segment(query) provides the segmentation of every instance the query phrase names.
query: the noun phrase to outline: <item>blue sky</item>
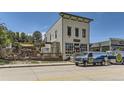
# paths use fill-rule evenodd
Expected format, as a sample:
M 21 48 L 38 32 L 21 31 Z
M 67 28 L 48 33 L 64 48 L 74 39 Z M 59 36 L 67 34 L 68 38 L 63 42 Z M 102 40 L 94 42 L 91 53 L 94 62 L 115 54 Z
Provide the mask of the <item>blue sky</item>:
M 50 25 L 51 27 L 59 17 L 58 13 L 52 12 L 19 12 L 0 12 L 0 22 L 2 22 L 6 23 L 7 27 L 13 31 L 18 32 L 23 32 L 31 34 L 35 31 L 38 30 L 44 33 L 45 32 L 49 29 Z M 88 17 L 94 19 L 94 20 L 95 21 L 91 22 L 91 26 L 90 40 L 91 42 L 95 42 L 107 40 L 112 37 L 115 38 L 124 38 L 124 13 L 118 13 L 120 12 L 113 13 L 107 12 L 109 13 L 101 12 L 71 12 L 71 14 L 73 14 L 81 16 Z

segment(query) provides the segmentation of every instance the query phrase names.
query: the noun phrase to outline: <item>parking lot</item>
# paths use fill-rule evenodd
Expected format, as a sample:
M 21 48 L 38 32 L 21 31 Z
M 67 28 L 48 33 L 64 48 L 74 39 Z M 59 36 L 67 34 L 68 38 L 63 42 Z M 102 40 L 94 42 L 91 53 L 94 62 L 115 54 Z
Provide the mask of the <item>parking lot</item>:
M 78 81 L 78 80 L 87 81 L 94 81 L 103 80 L 101 81 L 107 80 L 111 80 L 109 81 L 116 80 L 124 80 L 124 65 L 118 65 L 102 66 L 97 66 L 81 67 L 77 67 L 74 65 L 70 65 L 66 66 L 53 66 L 37 67 L 32 67 L 16 68 L 1 68 L 0 71 L 0 80 L 11 80 L 18 81 L 16 80 L 27 81 L 69 81 L 73 80 Z

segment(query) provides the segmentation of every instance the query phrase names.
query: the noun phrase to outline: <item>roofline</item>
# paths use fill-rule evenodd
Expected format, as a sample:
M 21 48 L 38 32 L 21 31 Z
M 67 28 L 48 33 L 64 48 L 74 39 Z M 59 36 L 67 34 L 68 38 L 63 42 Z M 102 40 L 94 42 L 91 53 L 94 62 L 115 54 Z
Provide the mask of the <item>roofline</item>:
M 111 40 L 115 39 L 116 40 L 124 40 L 123 38 L 108 38 Z
M 61 17 L 63 13 L 64 14 L 72 16 L 81 18 L 86 19 L 90 21 L 94 21 L 94 20 L 89 18 L 80 16 L 67 13 L 63 12 L 60 12 L 59 14 Z
M 91 43 L 89 44 L 97 44 L 107 42 L 109 42 L 109 40 L 104 40 L 106 41 L 102 41 Z
M 60 17 L 49 27 L 48 32 L 47 30 L 45 34 L 46 34 L 53 28 L 51 27 L 55 27 L 53 26 L 62 18 Z
M 110 38 L 107 40 L 97 42 L 91 43 L 89 44 L 95 44 L 107 42 L 111 42 L 109 41 L 114 39 L 117 40 L 124 40 L 123 38 Z
M 49 29 L 48 28 L 48 32 L 47 30 L 45 34 L 47 34 L 50 30 L 62 17 L 61 13 L 62 14 L 64 14 L 77 17 L 85 19 L 88 19 L 89 21 L 93 21 L 93 19 L 88 18 L 75 15 L 62 12 L 59 13 L 60 17 L 55 21 L 56 22 L 52 24 L 54 25 L 51 25 Z

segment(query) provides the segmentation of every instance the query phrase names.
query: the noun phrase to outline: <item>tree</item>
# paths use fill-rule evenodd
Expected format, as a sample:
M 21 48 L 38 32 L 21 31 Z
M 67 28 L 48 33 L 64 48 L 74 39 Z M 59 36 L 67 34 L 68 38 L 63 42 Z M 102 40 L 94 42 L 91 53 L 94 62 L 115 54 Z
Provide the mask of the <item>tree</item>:
M 33 39 L 34 43 L 36 41 L 42 41 L 42 35 L 40 31 L 35 31 L 33 34 Z
M 23 31 L 21 34 L 21 42 L 25 42 L 26 40 L 26 35 Z
M 33 37 L 31 35 L 27 35 L 27 42 L 32 43 L 33 41 Z
M 40 50 L 42 43 L 42 35 L 40 31 L 35 31 L 33 34 L 33 42 L 36 48 L 36 50 Z
M 0 24 L 0 47 L 5 47 L 6 45 L 6 44 L 10 43 L 11 40 L 10 39 L 7 32 L 8 31 L 7 27 L 3 24 Z
M 10 30 L 8 31 L 7 32 L 8 36 L 10 39 L 12 43 L 16 42 L 16 36 L 15 32 L 14 32 Z
M 11 40 L 9 36 L 7 26 L 6 28 L 5 24 L 0 24 L 0 58 L 4 56 L 3 55 L 5 54 L 1 53 L 3 47 L 5 47 L 11 43 Z
M 14 33 L 16 34 L 15 37 L 16 37 L 16 41 L 19 42 L 20 41 L 20 37 L 19 32 Z

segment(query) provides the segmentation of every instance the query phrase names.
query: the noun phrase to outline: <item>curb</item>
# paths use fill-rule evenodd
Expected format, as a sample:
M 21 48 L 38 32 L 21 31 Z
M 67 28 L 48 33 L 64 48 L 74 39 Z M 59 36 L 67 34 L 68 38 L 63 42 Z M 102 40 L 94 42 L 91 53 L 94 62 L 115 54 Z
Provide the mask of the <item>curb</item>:
M 62 66 L 75 65 L 73 63 L 71 64 L 53 64 L 47 65 L 49 64 L 39 65 L 26 65 L 14 66 L 0 66 L 0 68 L 18 68 L 31 67 L 39 67 L 52 66 Z

